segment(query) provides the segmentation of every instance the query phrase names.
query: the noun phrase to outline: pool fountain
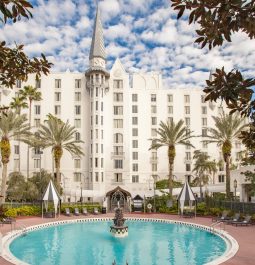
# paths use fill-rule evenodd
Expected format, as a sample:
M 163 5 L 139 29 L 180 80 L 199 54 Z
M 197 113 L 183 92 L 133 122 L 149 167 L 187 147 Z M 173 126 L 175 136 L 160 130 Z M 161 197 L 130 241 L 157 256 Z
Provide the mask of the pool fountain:
M 118 238 L 126 237 L 128 234 L 128 226 L 126 226 L 124 225 L 125 221 L 125 219 L 123 215 L 123 211 L 121 207 L 120 209 L 119 203 L 118 201 L 118 206 L 115 210 L 115 218 L 113 219 L 114 225 L 110 226 L 110 231 L 114 237 L 120 237 Z

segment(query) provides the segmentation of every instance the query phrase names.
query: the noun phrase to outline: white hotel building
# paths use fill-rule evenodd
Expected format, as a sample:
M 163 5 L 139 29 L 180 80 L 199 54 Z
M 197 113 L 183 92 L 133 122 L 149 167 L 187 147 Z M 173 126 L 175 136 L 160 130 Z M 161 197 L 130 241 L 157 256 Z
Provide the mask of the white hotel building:
M 89 58 L 90 68 L 81 73 L 73 73 L 68 71 L 64 73 L 52 73 L 47 76 L 42 76 L 40 82 L 35 82 L 35 78 L 32 74 L 26 83 L 17 82 L 17 86 L 7 95 L 6 90 L 2 90 L 0 105 L 7 105 L 19 90 L 26 85 L 36 86 L 41 91 L 43 100 L 38 102 L 34 102 L 32 107 L 32 125 L 36 128 L 45 119 L 47 114 L 51 113 L 64 121 L 68 121 L 77 128 L 76 138 L 84 140 L 83 149 L 85 156 L 80 158 L 71 156 L 68 152 L 64 152 L 61 162 L 62 182 L 64 190 L 64 201 L 68 198 L 72 201 L 80 199 L 81 188 L 84 201 L 89 197 L 104 197 L 107 192 L 119 186 L 130 192 L 132 196 L 148 194 L 153 184 L 153 176 L 163 179 L 167 177 L 168 171 L 167 148 L 161 148 L 157 151 L 149 151 L 150 143 L 149 138 L 156 137 L 156 130 L 160 122 L 172 119 L 176 122 L 182 118 L 188 127 L 196 135 L 205 135 L 207 128 L 215 126 L 212 117 L 217 115 L 223 110 L 219 104 L 204 102 L 204 95 L 202 89 L 193 89 L 163 88 L 161 75 L 155 72 L 136 74 L 128 74 L 118 58 L 109 72 L 106 68 L 106 56 L 99 12 L 97 13 Z M 192 175 L 192 159 L 194 150 L 199 149 L 207 153 L 218 162 L 220 158 L 220 149 L 212 143 L 208 146 L 202 143 L 202 137 L 190 139 L 195 149 L 177 145 L 174 173 L 177 179 L 183 180 L 185 175 Z M 26 176 L 27 164 L 26 152 L 27 148 L 26 144 L 21 144 L 21 149 L 18 148 L 18 142 L 14 141 L 12 145 L 12 153 L 8 168 L 9 172 L 18 171 L 19 165 L 22 173 Z M 42 168 L 50 172 L 54 171 L 51 153 L 51 149 L 46 149 L 41 156 L 31 151 L 29 161 L 31 175 Z M 215 178 L 215 183 L 224 182 L 224 171 L 219 171 Z M 233 157 L 240 151 L 241 145 L 237 142 L 234 146 Z M 18 152 L 22 154 L 19 162 Z

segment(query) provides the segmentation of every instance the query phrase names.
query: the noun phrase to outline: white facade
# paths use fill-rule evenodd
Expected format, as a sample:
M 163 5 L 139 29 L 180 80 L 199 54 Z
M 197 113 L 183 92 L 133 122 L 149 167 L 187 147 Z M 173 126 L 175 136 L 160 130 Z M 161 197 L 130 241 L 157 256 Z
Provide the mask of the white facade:
M 130 75 L 125 70 L 119 59 L 116 60 L 108 76 L 105 66 L 105 59 L 100 56 L 100 50 L 98 55 L 90 54 L 90 68 L 86 73 L 72 73 L 68 71 L 64 73 L 52 73 L 47 76 L 42 76 L 38 90 L 41 91 L 43 100 L 39 102 L 33 102 L 32 111 L 32 124 L 35 128 L 46 119 L 46 115 L 50 113 L 75 126 L 80 134 L 75 136 L 84 141 L 82 148 L 86 156 L 76 159 L 65 151 L 61 161 L 62 183 L 65 193 L 65 198 L 78 199 L 80 195 L 80 189 L 83 188 L 83 197 L 103 197 L 106 192 L 118 186 L 128 190 L 133 196 L 137 194 L 143 195 L 148 193 L 153 184 L 153 175 L 157 175 L 163 180 L 168 174 L 167 148 L 160 148 L 157 152 L 148 150 L 151 143 L 149 139 L 155 137 L 155 132 L 160 122 L 172 119 L 176 122 L 182 118 L 195 135 L 201 135 L 207 127 L 214 127 L 212 116 L 218 115 L 222 108 L 219 104 L 204 102 L 204 95 L 202 89 L 193 89 L 163 88 L 161 75 L 157 73 L 142 73 Z M 174 168 L 174 175 L 179 179 L 183 179 L 185 175 L 192 175 L 192 159 L 194 150 L 199 149 L 207 153 L 218 162 L 220 158 L 220 151 L 216 145 L 211 144 L 206 146 L 201 142 L 202 136 L 190 140 L 196 149 L 189 149 L 182 146 L 177 146 Z M 30 75 L 28 81 L 13 89 L 9 95 L 1 94 L 1 105 L 7 105 L 19 90 L 26 85 L 36 86 L 35 76 Z M 51 150 L 47 148 L 41 156 L 41 167 L 50 172 L 54 172 Z M 12 153 L 8 168 L 9 172 L 18 170 L 18 161 L 17 147 L 18 143 L 14 141 L 12 145 Z M 30 174 L 40 170 L 40 156 L 34 154 L 31 150 L 29 159 L 30 167 Z M 25 144 L 21 144 L 21 171 L 26 177 L 27 163 L 26 152 L 27 148 Z M 235 153 L 240 151 L 241 145 L 237 142 L 232 153 L 235 159 Z M 222 178 L 215 175 L 215 183 L 219 182 Z M 103 49 L 101 42 L 98 49 Z M 28 109 L 22 111 L 28 113 Z M 98 39 L 93 36 L 94 41 Z M 96 22 L 94 30 L 96 32 Z

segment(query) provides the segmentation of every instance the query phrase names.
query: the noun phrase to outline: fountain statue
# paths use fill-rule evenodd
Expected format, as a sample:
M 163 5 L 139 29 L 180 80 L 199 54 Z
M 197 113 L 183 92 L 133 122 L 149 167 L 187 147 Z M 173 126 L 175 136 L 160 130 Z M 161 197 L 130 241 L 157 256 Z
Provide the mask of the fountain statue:
M 110 227 L 110 232 L 116 237 L 124 237 L 128 235 L 128 226 L 124 226 L 125 220 L 123 216 L 123 211 L 121 207 L 120 209 L 119 200 L 118 202 L 118 206 L 115 210 L 115 218 L 113 220 L 114 224 L 111 226 Z

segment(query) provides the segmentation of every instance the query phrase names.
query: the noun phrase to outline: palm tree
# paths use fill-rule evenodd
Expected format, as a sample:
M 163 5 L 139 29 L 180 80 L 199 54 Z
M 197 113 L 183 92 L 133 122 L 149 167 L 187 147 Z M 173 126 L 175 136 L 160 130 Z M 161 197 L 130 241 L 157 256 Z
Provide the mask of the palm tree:
M 210 138 L 204 142 L 211 143 L 216 143 L 221 148 L 224 160 L 226 164 L 226 197 L 230 199 L 230 166 L 231 158 L 232 142 L 240 136 L 241 132 L 247 125 L 245 122 L 245 118 L 240 117 L 240 115 L 236 114 L 229 115 L 224 113 L 217 117 L 213 116 L 215 124 L 215 128 L 208 128 L 209 135 L 206 137 Z
M 195 150 L 194 152 L 193 159 L 195 159 L 194 168 L 193 167 L 193 172 L 195 172 L 198 177 L 198 179 L 200 190 L 200 198 L 204 197 L 203 196 L 202 190 L 202 186 L 208 184 L 209 180 L 209 175 L 214 174 L 217 172 L 217 165 L 215 161 L 213 161 L 209 160 L 210 156 L 205 153 L 200 151 L 201 150 Z M 196 178 L 195 181 L 196 183 Z
M 65 123 L 58 118 L 50 114 L 45 122 L 45 125 L 41 124 L 36 136 L 36 138 L 44 144 L 44 148 L 51 147 L 52 149 L 52 153 L 55 163 L 57 180 L 57 184 L 60 185 L 61 176 L 60 175 L 60 164 L 63 153 L 63 150 L 67 150 L 70 154 L 79 157 L 84 154 L 80 145 L 78 145 L 84 142 L 80 140 L 75 140 L 74 136 L 77 131 L 74 127 L 70 125 L 68 121 Z
M 10 111 L 1 114 L 0 119 L 0 131 L 1 137 L 0 148 L 2 160 L 3 167 L 2 174 L 1 196 L 0 200 L 2 204 L 5 200 L 6 192 L 7 166 L 9 162 L 11 151 L 10 141 L 16 137 L 19 136 L 19 141 L 23 141 L 30 136 L 29 125 L 27 122 L 26 114 L 20 115 L 16 113 L 18 112 L 14 112 Z
M 176 123 L 174 123 L 171 119 L 170 123 L 168 120 L 165 124 L 162 120 L 159 126 L 160 128 L 156 131 L 160 138 L 150 139 L 152 141 L 151 146 L 149 150 L 154 149 L 158 150 L 157 149 L 165 145 L 168 149 L 169 174 L 168 182 L 169 192 L 170 197 L 172 197 L 173 183 L 173 177 L 174 161 L 176 154 L 176 148 L 175 150 L 176 145 L 182 145 L 194 147 L 188 140 L 193 137 L 190 132 L 186 126 L 184 126 L 184 121 L 180 120 Z
M 29 125 L 31 129 L 31 120 L 32 102 L 34 101 L 38 101 L 42 100 L 41 93 L 37 88 L 33 88 L 35 87 L 28 85 L 30 86 L 24 86 L 23 90 L 20 91 L 20 95 L 27 99 L 28 99 L 29 103 Z M 29 146 L 28 144 L 27 155 L 27 178 L 29 178 Z
M 25 98 L 22 96 L 18 94 L 18 96 L 12 98 L 12 101 L 10 103 L 10 108 L 14 110 L 19 114 L 21 113 L 21 109 L 28 108 L 28 104 L 25 102 Z M 19 155 L 19 173 L 20 171 L 20 167 L 21 163 L 20 158 L 21 158 L 20 153 L 20 144 L 19 135 L 18 138 L 19 153 L 18 157 Z

